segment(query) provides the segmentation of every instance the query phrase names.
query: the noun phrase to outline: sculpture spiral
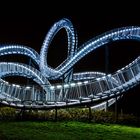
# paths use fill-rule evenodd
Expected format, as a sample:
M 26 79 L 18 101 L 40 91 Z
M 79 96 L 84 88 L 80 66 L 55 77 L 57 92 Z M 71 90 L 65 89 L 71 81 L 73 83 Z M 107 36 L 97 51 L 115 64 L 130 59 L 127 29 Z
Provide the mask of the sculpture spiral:
M 77 35 L 72 24 L 70 20 L 64 18 L 54 24 L 49 31 L 43 43 L 41 50 L 39 55 L 34 49 L 26 46 L 13 45 L 3 46 L 0 47 L 0 56 L 5 55 L 14 54 L 18 54 L 27 56 L 34 60 L 39 67 L 39 71 L 35 68 L 28 65 L 22 63 L 6 62 L 0 62 L 0 102 L 3 104 L 18 108 L 48 109 L 58 107 L 81 105 L 92 104 L 94 109 L 104 109 L 108 103 L 108 107 L 109 106 L 114 103 L 116 98 L 118 99 L 124 92 L 135 86 L 139 83 L 140 79 L 140 57 L 137 58 L 132 62 L 123 68 L 115 72 L 116 73 L 106 75 L 105 73 L 97 72 L 89 72 L 77 73 L 73 74 L 73 66 L 82 58 L 88 54 L 92 51 L 112 41 L 121 40 L 127 39 L 140 40 L 140 27 L 133 26 L 120 28 L 106 32 L 88 41 L 79 47 L 77 47 Z M 63 28 L 66 30 L 68 38 L 68 52 L 66 60 L 59 65 L 55 68 L 52 68 L 48 65 L 47 60 L 48 49 L 51 42 L 58 31 Z M 40 88 L 33 86 L 29 87 L 16 85 L 17 84 L 10 84 L 1 78 L 8 76 L 22 76 L 27 78 L 31 78 L 40 85 Z M 63 76 L 65 82 L 57 85 L 52 85 L 48 80 L 62 79 Z

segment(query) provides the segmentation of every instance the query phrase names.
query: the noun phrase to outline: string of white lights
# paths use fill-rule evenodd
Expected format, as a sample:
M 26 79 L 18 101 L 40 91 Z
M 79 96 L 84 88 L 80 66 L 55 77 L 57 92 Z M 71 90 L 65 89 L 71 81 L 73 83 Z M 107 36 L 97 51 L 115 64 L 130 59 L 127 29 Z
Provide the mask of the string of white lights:
M 94 38 L 93 38 L 77 48 L 78 43 L 77 39 L 77 35 L 75 30 L 70 20 L 64 18 L 55 23 L 48 32 L 43 43 L 41 50 L 39 55 L 34 49 L 26 46 L 16 45 L 8 45 L 0 46 L 0 56 L 15 54 L 18 54 L 27 56 L 30 58 L 39 66 L 40 70 L 26 64 L 14 62 L 0 62 L 0 102 L 7 105 L 22 108 L 22 107 L 29 108 L 48 108 L 68 106 L 75 105 L 87 104 L 92 102 L 96 104 L 97 100 L 99 104 L 93 107 L 95 109 L 105 109 L 107 102 L 109 106 L 115 102 L 115 96 L 118 100 L 121 94 L 138 84 L 140 79 L 140 57 L 138 57 L 132 62 L 126 66 L 112 74 L 107 74 L 99 72 L 87 72 L 73 73 L 72 69 L 77 62 L 84 57 L 94 50 L 108 43 L 119 40 L 140 40 L 140 27 L 132 26 L 120 28 L 106 32 Z M 50 67 L 47 62 L 48 49 L 52 41 L 55 36 L 63 27 L 66 31 L 68 39 L 68 47 L 67 58 L 60 64 L 55 68 Z M 33 79 L 41 87 L 33 86 L 23 86 L 15 84 L 11 84 L 1 78 L 8 76 L 20 76 Z M 66 75 L 71 78 L 66 82 L 55 84 L 50 84 L 50 80 L 62 79 Z

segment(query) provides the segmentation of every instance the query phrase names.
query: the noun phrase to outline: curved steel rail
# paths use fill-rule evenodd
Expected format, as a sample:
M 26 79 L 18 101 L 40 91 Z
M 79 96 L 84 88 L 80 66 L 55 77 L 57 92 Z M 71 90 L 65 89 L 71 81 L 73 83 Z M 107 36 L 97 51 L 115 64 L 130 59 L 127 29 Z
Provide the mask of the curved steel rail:
M 26 46 L 16 45 L 4 45 L 0 46 L 0 56 L 14 54 L 18 54 L 27 56 L 31 58 L 32 58 L 32 60 L 36 62 L 37 65 L 38 63 L 38 66 L 40 62 L 39 57 L 39 55 L 35 50 L 31 48 Z
M 128 65 L 114 73 L 106 75 L 106 74 L 99 72 L 90 72 L 76 73 L 72 75 L 72 70 L 73 66 L 82 58 L 92 51 L 110 42 L 118 40 L 126 40 L 130 39 L 135 40 L 140 40 L 140 27 L 133 26 L 120 28 L 112 30 L 93 38 L 82 45 L 77 49 L 77 35 L 72 24 L 70 20 L 66 19 L 62 19 L 54 24 L 49 31 L 45 39 L 39 55 L 36 51 L 28 47 L 16 45 L 1 46 L 0 51 L 0 56 L 4 55 L 15 54 L 21 54 L 29 57 L 33 59 L 40 67 L 40 71 L 30 66 L 21 63 L 3 62 L 0 63 L 0 77 L 2 78 L 6 76 L 13 76 L 17 75 L 20 76 L 24 76 L 28 78 L 31 78 L 41 86 L 33 86 L 31 87 L 21 86 L 14 84 L 10 84 L 2 79 L 0 79 L 0 101 L 5 104 L 15 107 L 22 108 L 22 107 L 29 108 L 33 108 L 44 109 L 58 107 L 73 106 L 85 104 L 95 104 L 94 109 L 104 109 L 107 101 L 109 105 L 113 104 L 115 100 L 115 97 L 119 98 L 119 96 L 123 94 L 123 92 L 128 90 L 132 88 L 138 84 L 140 80 L 140 57 L 137 58 L 132 62 Z M 47 55 L 49 46 L 54 37 L 58 31 L 63 28 L 66 30 L 68 38 L 68 56 L 65 61 L 60 64 L 57 68 L 51 68 L 47 63 Z M 48 79 L 53 80 L 57 79 L 61 79 L 64 74 L 69 74 L 73 76 L 68 83 L 60 83 L 56 85 L 51 85 Z

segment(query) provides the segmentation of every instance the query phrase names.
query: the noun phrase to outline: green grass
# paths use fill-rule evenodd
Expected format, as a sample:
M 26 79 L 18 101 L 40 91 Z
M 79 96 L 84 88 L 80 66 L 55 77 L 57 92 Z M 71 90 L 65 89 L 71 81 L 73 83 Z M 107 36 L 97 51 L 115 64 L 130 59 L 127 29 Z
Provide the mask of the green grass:
M 113 140 L 140 140 L 140 128 L 124 126 L 119 125 L 107 124 L 97 124 L 93 123 L 75 122 L 74 121 L 68 122 L 37 122 L 26 121 L 22 122 L 0 122 L 0 140 L 64 140 Z

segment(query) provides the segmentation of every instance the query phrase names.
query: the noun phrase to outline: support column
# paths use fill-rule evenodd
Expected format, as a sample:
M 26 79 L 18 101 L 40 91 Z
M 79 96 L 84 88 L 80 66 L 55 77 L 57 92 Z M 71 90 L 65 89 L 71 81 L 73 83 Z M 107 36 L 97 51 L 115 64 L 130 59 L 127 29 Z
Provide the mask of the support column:
M 115 96 L 115 122 L 119 121 L 118 120 L 118 105 L 117 100 L 117 96 Z
M 108 101 L 106 101 L 105 113 L 106 112 L 108 111 Z
M 55 109 L 55 121 L 57 121 L 57 106 Z
M 89 110 L 89 122 L 91 122 L 92 117 L 92 113 L 91 108 L 92 107 L 88 106 Z

